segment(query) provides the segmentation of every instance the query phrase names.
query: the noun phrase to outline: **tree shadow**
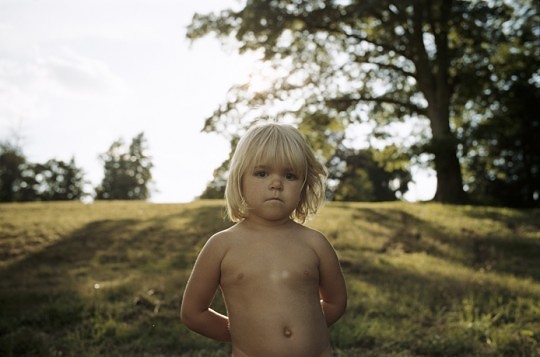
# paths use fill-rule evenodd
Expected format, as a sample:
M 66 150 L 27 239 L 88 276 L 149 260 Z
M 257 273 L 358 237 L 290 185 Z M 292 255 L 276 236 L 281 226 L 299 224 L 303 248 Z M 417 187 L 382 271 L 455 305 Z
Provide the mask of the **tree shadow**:
M 97 354 L 112 351 L 122 354 L 154 354 L 169 355 L 188 350 L 223 351 L 227 346 L 198 337 L 180 324 L 178 314 L 182 290 L 198 252 L 211 235 L 232 225 L 224 217 L 223 207 L 213 203 L 201 204 L 192 208 L 140 219 L 97 219 L 62 237 L 39 251 L 30 254 L 0 269 L 0 355 L 19 350 L 18 355 L 35 355 L 55 348 L 66 353 L 88 350 Z M 372 303 L 356 288 L 353 302 L 354 314 L 364 313 L 374 321 L 379 317 L 413 321 L 417 327 L 438 325 L 436 319 L 440 311 L 462 306 L 464 300 L 471 296 L 488 302 L 482 311 L 500 305 L 497 299 L 535 298 L 534 293 L 498 283 L 493 279 L 465 279 L 449 274 L 426 273 L 396 265 L 391 261 L 395 256 L 421 253 L 474 270 L 486 269 L 489 262 L 492 271 L 539 280 L 538 269 L 531 269 L 540 253 L 534 239 L 520 237 L 520 230 L 529 230 L 539 226 L 524 218 L 516 223 L 517 236 L 480 236 L 463 226 L 458 239 L 442 227 L 421 219 L 412 213 L 393 208 L 346 208 L 353 211 L 352 229 L 370 229 L 360 224 L 365 220 L 384 227 L 391 233 L 382 238 L 374 236 L 380 242 L 371 246 L 358 246 L 355 251 L 337 246 L 338 253 L 348 254 L 342 263 L 345 274 L 353 285 L 359 281 L 376 289 L 384 303 Z M 25 337 L 36 345 L 32 348 L 23 349 Z M 351 337 L 359 345 L 370 342 L 360 337 Z M 67 339 L 74 333 L 82 337 L 77 342 Z M 428 313 L 419 313 L 420 305 L 425 305 Z M 335 239 L 339 244 L 341 232 L 337 230 Z M 346 325 L 353 332 L 356 325 Z
M 211 235 L 232 225 L 224 220 L 221 207 L 209 205 L 186 211 L 145 219 L 98 220 L 91 222 L 35 252 L 31 253 L 0 269 L 0 286 L 5 289 L 25 288 L 29 290 L 51 288 L 60 289 L 69 288 L 78 275 L 78 271 L 85 267 L 89 267 L 99 270 L 108 270 L 114 271 L 120 268 L 141 268 L 159 266 L 164 270 L 170 267 L 166 264 L 160 265 L 164 259 L 173 260 L 179 257 L 194 258 L 202 246 Z M 193 261 L 185 262 L 191 265 Z
M 40 250 L 28 254 L 0 269 L 0 354 L 32 355 L 67 345 L 63 352 L 72 353 L 76 344 L 100 353 L 105 351 L 104 346 L 125 351 L 130 354 L 136 344 L 141 353 L 160 354 L 182 351 L 188 340 L 190 345 L 213 349 L 220 348 L 201 339 L 192 338 L 179 321 L 178 314 L 182 289 L 198 251 L 210 235 L 230 225 L 223 218 L 223 208 L 213 205 L 203 206 L 188 210 L 180 210 L 171 214 L 139 219 L 95 220 L 66 235 L 60 237 Z M 40 346 L 23 349 L 18 338 L 23 335 L 49 336 L 39 340 Z M 157 322 L 167 327 L 159 330 L 166 334 L 159 337 L 155 334 Z M 71 341 L 73 332 L 83 341 Z M 148 348 L 139 346 L 143 340 Z M 116 336 L 120 330 L 124 331 L 122 336 Z
M 381 239 L 377 248 L 367 247 L 360 247 L 361 250 L 382 254 L 397 251 L 408 253 L 423 252 L 431 256 L 478 270 L 494 271 L 513 275 L 524 278 L 531 278 L 540 282 L 540 266 L 535 262 L 540 255 L 540 241 L 521 236 L 519 230 L 527 230 L 532 231 L 540 224 L 534 223 L 525 215 L 516 218 L 503 216 L 495 213 L 484 216 L 479 214 L 474 218 L 495 220 L 500 219 L 505 225 L 517 228 L 514 235 L 481 235 L 465 225 L 459 228 L 458 233 L 453 233 L 441 226 L 419 218 L 413 214 L 398 209 L 388 208 L 354 208 L 354 220 L 365 220 L 383 226 L 392 231 L 390 237 L 379 238 L 374 232 L 374 239 Z
M 339 348 L 357 351 L 358 355 L 394 355 L 397 350 L 406 355 L 439 355 L 443 356 L 458 355 L 499 355 L 527 355 L 538 348 L 539 334 L 532 334 L 530 339 L 516 334 L 508 337 L 512 342 L 504 347 L 489 345 L 493 336 L 518 328 L 532 333 L 537 326 L 539 316 L 536 302 L 540 299 L 540 290 L 525 282 L 521 284 L 511 279 L 500 279 L 492 274 L 466 274 L 460 267 L 456 271 L 436 269 L 420 264 L 403 264 L 409 253 L 399 251 L 374 254 L 370 251 L 358 251 L 356 256 L 348 256 L 342 263 L 349 292 L 349 307 L 332 335 Z
M 89 223 L 66 237 L 61 237 L 51 244 L 34 253 L 28 255 L 6 267 L 0 271 L 0 280 L 3 288 L 10 289 L 23 288 L 30 289 L 69 288 L 69 279 L 66 279 L 66 273 L 79 267 L 88 265 L 91 259 L 99 252 L 108 250 L 114 242 L 116 236 L 127 227 L 134 224 L 136 220 L 102 220 Z

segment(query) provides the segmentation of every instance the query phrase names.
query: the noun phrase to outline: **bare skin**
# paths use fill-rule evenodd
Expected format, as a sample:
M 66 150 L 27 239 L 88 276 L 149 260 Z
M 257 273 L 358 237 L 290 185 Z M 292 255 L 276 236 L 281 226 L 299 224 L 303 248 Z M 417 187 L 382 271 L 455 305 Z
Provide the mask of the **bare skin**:
M 245 178 L 243 190 L 251 211 L 247 218 L 229 229 L 218 233 L 208 240 L 197 260 L 185 290 L 182 306 L 182 319 L 189 328 L 206 336 L 223 341 L 232 341 L 233 356 L 331 356 L 330 338 L 327 328 L 341 317 L 346 307 L 346 291 L 343 277 L 335 251 L 322 234 L 292 221 L 289 217 L 299 198 L 301 187 L 301 180 L 292 177 L 286 168 L 265 166 L 265 174 L 261 175 L 256 171 Z M 219 286 L 222 291 L 227 309 L 227 317 L 208 308 Z

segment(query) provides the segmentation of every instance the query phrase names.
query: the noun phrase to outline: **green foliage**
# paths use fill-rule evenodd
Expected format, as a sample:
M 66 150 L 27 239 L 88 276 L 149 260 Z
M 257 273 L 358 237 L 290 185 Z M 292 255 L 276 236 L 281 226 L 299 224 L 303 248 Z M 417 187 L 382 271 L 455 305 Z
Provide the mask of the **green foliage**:
M 125 149 L 123 141 L 120 139 L 114 142 L 106 153 L 100 157 L 104 164 L 104 177 L 101 183 L 96 189 L 96 199 L 101 200 L 144 200 L 150 197 L 150 192 L 149 185 L 152 178 L 151 170 L 153 166 L 151 158 L 147 153 L 146 140 L 143 133 L 141 133 L 133 138 L 129 148 Z
M 268 70 L 273 74 L 267 89 L 259 90 L 249 83 L 238 84 L 229 91 L 226 103 L 220 106 L 206 122 L 205 129 L 232 136 L 231 131 L 244 127 L 255 117 L 264 116 L 298 122 L 309 127 L 324 127 L 322 130 L 304 131 L 314 137 L 313 142 L 322 144 L 321 150 L 327 153 L 324 138 L 336 138 L 348 124 L 370 122 L 379 127 L 377 131 L 391 135 L 389 123 L 424 121 L 431 127 L 414 144 L 417 154 L 431 153 L 438 180 L 436 199 L 445 202 L 462 202 L 465 198 L 458 152 L 458 132 L 468 118 L 464 114 L 474 102 L 485 111 L 492 103 L 491 93 L 497 88 L 502 88 L 499 78 L 503 63 L 512 68 L 521 66 L 523 61 L 502 61 L 504 52 L 515 54 L 521 59 L 533 58 L 536 65 L 526 62 L 535 72 L 538 67 L 534 49 L 537 45 L 538 31 L 533 25 L 538 18 L 537 9 L 531 1 L 426 1 L 304 1 L 278 0 L 269 2 L 249 1 L 239 11 L 225 10 L 219 14 L 195 15 L 188 29 L 188 38 L 195 40 L 212 33 L 224 41 L 237 44 L 239 52 L 250 51 L 259 52 L 265 62 L 261 67 L 261 74 Z M 529 76 L 528 81 L 538 88 L 538 81 Z M 336 149 L 330 140 L 326 146 Z
M 21 150 L 7 144 L 0 145 L 0 202 L 39 201 L 78 200 L 85 196 L 84 187 L 85 182 L 83 171 L 76 164 L 73 158 L 67 163 L 60 160 L 52 159 L 43 164 L 35 163 L 28 163 Z
M 538 139 L 540 135 L 540 88 L 529 84 L 518 84 L 511 87 L 511 92 L 501 103 L 513 101 L 511 105 L 505 106 L 502 111 L 494 114 L 490 120 L 483 120 L 470 127 L 470 135 L 464 136 L 464 147 L 467 151 L 468 166 L 466 180 L 471 196 L 479 202 L 515 207 L 540 207 L 540 143 Z
M 328 203 L 309 225 L 325 233 L 337 250 L 347 282 L 349 302 L 346 314 L 330 331 L 337 356 L 445 356 L 468 355 L 480 356 L 535 355 L 540 347 L 539 268 L 537 261 L 540 251 L 540 211 L 431 204 L 394 203 Z M 211 341 L 186 329 L 179 321 L 179 308 L 182 291 L 197 253 L 212 234 L 229 226 L 223 219 L 223 201 L 200 201 L 188 204 L 152 204 L 144 202 L 113 201 L 86 205 L 76 202 L 0 204 L 0 356 L 112 355 L 229 356 L 229 345 Z M 218 298 L 214 308 L 224 313 L 224 302 Z
M 540 144 L 537 139 L 540 134 L 540 84 L 539 77 L 540 59 L 533 41 L 540 38 L 538 10 L 526 2 L 522 6 L 521 12 L 528 15 L 522 17 L 523 24 L 507 29 L 515 32 L 514 42 L 499 46 L 492 56 L 495 70 L 490 75 L 494 77 L 495 85 L 480 92 L 477 99 L 466 104 L 468 111 L 461 114 L 465 118 L 460 121 L 459 139 L 462 144 L 465 167 L 465 182 L 472 198 L 477 202 L 517 207 L 540 207 Z
M 357 151 L 346 149 L 338 150 L 335 156 L 330 161 L 331 165 L 330 172 L 330 182 L 337 179 L 338 185 L 331 190 L 332 198 L 337 201 L 377 202 L 382 201 L 395 201 L 407 191 L 407 186 L 411 179 L 408 167 L 409 158 L 393 146 L 389 146 L 382 150 L 369 149 Z
M 36 194 L 37 200 L 49 201 L 68 200 L 78 200 L 85 196 L 84 187 L 84 175 L 82 170 L 76 166 L 75 160 L 72 158 L 69 163 L 59 160 L 52 159 L 43 164 L 35 164 L 28 167 L 23 171 L 23 176 L 34 183 L 31 186 Z
M 2 143 L 0 146 L 0 202 L 11 202 L 19 200 L 16 193 L 22 181 L 22 176 L 21 167 L 26 161 L 25 157 L 19 149 L 7 143 Z

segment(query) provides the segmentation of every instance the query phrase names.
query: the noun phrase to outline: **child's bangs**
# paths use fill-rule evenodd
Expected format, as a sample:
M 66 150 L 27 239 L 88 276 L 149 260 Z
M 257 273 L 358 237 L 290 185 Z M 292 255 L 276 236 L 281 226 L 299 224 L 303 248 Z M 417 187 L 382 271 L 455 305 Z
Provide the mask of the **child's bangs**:
M 255 144 L 254 150 L 253 161 L 249 163 L 250 166 L 276 164 L 283 167 L 293 170 L 298 175 L 305 176 L 306 167 L 307 163 L 303 149 L 297 142 L 283 133 L 282 133 L 276 131 L 268 134 L 268 136 L 261 138 L 260 142 Z

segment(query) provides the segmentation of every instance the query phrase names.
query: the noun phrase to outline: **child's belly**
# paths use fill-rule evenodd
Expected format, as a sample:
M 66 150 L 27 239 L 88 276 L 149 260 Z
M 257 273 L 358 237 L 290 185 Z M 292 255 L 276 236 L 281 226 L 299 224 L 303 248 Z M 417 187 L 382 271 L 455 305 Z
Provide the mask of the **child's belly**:
M 245 307 L 239 306 L 229 306 L 229 314 L 230 330 L 233 347 L 237 350 L 236 355 L 243 353 L 249 356 L 318 356 L 329 355 L 330 347 L 328 330 L 318 300 L 306 301 L 304 300 L 300 303 L 295 303 L 294 299 L 287 301 L 281 298 L 277 301 L 268 301 L 265 305 Z
M 267 326 L 256 328 L 249 328 L 231 329 L 231 335 L 234 355 L 261 356 L 296 356 L 300 357 L 304 356 L 309 357 L 331 355 L 330 344 L 326 328 L 314 328 L 314 324 L 307 324 L 302 326 Z

